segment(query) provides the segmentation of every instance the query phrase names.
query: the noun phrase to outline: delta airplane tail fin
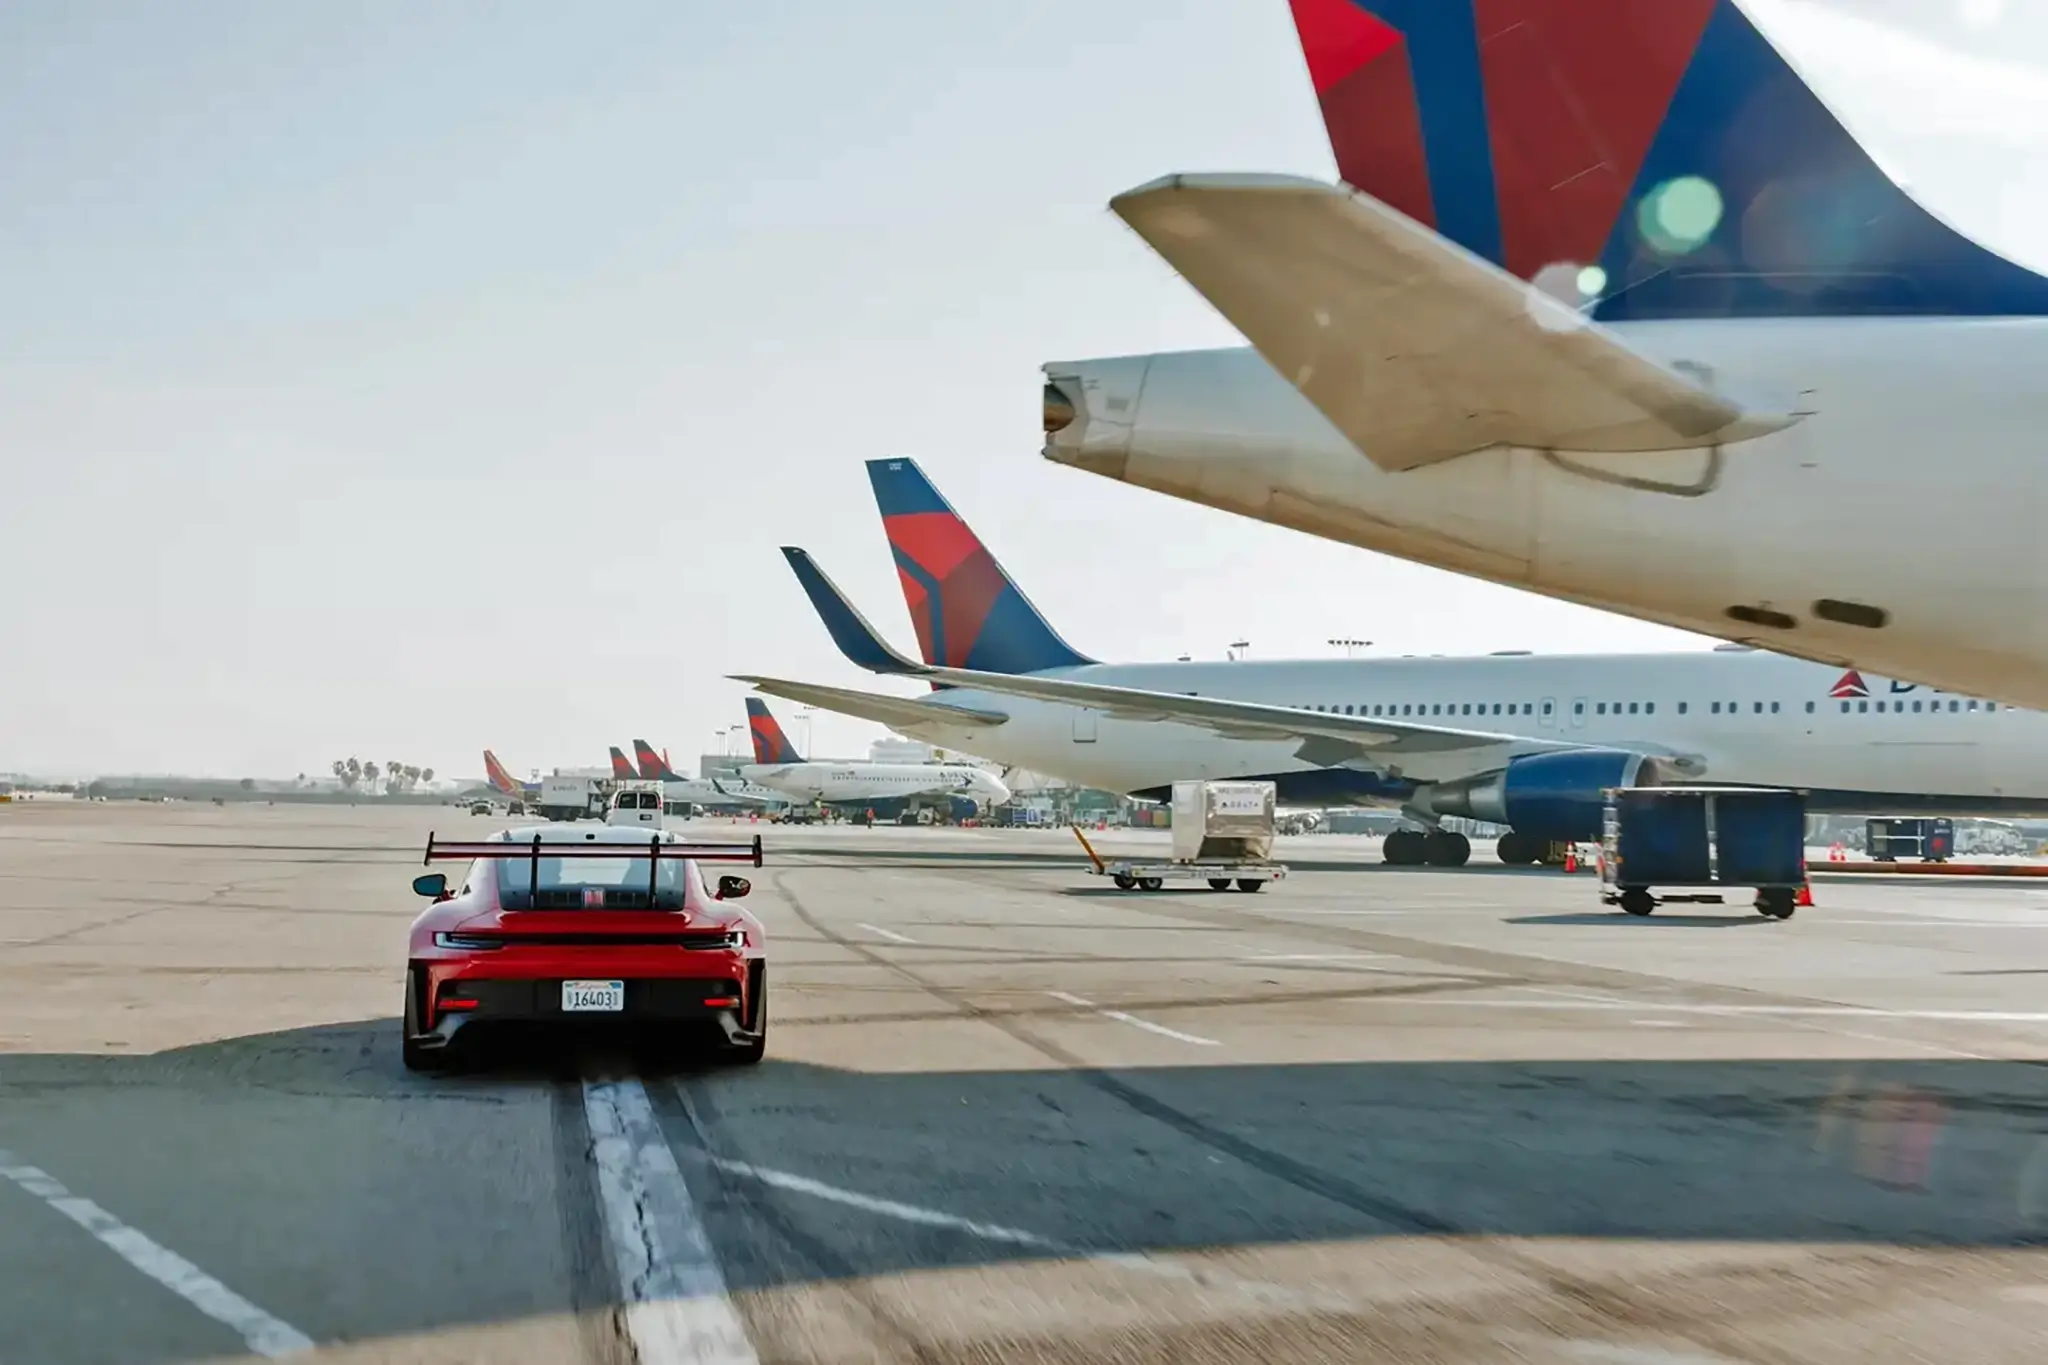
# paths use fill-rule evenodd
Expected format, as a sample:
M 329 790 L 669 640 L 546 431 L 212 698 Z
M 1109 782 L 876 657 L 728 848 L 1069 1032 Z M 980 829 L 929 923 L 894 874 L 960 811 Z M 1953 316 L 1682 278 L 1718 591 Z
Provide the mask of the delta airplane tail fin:
M 637 739 L 633 741 L 635 757 L 639 768 L 639 776 L 646 780 L 680 781 L 684 780 L 670 768 L 664 756 L 657 754 L 645 739 Z
M 749 696 L 745 701 L 755 761 L 763 765 L 800 763 L 805 761 L 784 733 L 773 715 L 758 697 Z
M 999 673 L 1023 674 L 1096 662 L 1066 644 L 911 458 L 868 460 L 867 471 L 925 663 Z
M 618 746 L 611 746 L 609 751 L 613 780 L 631 780 L 641 776 Z
M 1733 0 L 1289 0 L 1341 179 L 1519 279 L 1536 282 L 1603 321 L 1712 317 L 1927 315 L 1992 316 L 2048 314 L 2048 280 L 1983 248 L 1922 208 L 1883 171 Z

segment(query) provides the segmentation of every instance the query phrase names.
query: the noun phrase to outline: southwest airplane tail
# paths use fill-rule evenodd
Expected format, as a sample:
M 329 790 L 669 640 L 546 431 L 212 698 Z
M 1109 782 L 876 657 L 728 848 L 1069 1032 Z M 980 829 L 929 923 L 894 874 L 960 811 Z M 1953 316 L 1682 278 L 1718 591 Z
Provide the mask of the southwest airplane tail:
M 518 797 L 536 790 L 538 784 L 523 783 L 514 778 L 490 749 L 484 749 L 483 754 L 488 783 L 493 789 L 506 796 Z
M 1900 315 L 1999 316 L 2048 314 L 2048 281 L 1978 245 L 1919 205 L 1872 159 L 1734 0 L 1290 0 L 1294 19 L 1341 179 L 1496 266 L 1610 322 L 1666 319 Z
M 762 765 L 798 764 L 805 761 L 788 738 L 773 715 L 758 697 L 750 696 L 745 699 L 755 763 Z
M 1073 649 L 1056 632 L 911 458 L 869 460 L 867 471 L 925 664 L 1015 674 L 1097 662 Z

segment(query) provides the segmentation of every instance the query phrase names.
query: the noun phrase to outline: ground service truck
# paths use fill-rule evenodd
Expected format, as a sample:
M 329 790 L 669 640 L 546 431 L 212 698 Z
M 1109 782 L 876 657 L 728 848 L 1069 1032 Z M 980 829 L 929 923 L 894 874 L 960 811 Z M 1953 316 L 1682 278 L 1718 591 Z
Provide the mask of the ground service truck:
M 551 821 L 570 821 L 601 816 L 604 810 L 604 796 L 598 780 L 589 777 L 555 775 L 542 778 L 536 809 L 541 816 Z

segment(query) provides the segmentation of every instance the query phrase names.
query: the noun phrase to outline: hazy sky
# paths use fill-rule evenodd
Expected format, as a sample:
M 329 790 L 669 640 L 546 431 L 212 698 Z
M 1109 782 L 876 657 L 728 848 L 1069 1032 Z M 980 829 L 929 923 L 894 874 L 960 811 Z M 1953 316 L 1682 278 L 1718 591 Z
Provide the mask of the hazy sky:
M 1362 636 L 1389 653 L 1698 647 L 1689 637 L 1441 574 L 1134 490 L 1040 460 L 1037 367 L 1046 360 L 1236 343 L 1235 333 L 1105 210 L 1113 193 L 1173 170 L 1252 169 L 1335 174 L 1283 0 L 1041 0 L 1031 5 L 603 0 L 593 3 L 108 3 L 0 8 L 0 564 L 0 769 L 288 775 L 352 753 L 478 775 L 485 744 L 516 768 L 591 763 L 636 736 L 692 757 L 741 716 L 740 670 L 907 692 L 841 661 L 775 549 L 803 544 L 901 645 L 915 644 L 861 468 L 873 456 L 914 454 L 1065 635 L 1100 658 L 1216 656 L 1242 636 L 1260 657 L 1328 653 L 1327 637 Z M 2048 6 L 1975 0 L 1758 0 L 1751 7 L 1896 172 L 1988 243 L 2036 261 L 2048 185 Z M 816 750 L 861 753 L 880 728 L 820 712 Z

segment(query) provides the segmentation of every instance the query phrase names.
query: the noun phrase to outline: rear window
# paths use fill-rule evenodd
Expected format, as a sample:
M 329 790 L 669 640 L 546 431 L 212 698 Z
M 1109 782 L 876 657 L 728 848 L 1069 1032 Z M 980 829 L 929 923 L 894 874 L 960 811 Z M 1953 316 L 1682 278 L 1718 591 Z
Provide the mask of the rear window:
M 538 863 L 538 880 L 534 881 L 534 862 L 529 856 L 496 860 L 500 903 L 511 909 L 526 905 L 529 888 L 539 891 L 539 904 L 551 908 L 583 904 L 586 889 L 607 893 L 606 904 L 642 904 L 650 885 L 650 861 L 645 857 L 564 858 L 548 856 L 544 848 Z M 681 900 L 689 866 L 685 859 L 661 859 L 653 881 L 656 897 L 663 903 Z

